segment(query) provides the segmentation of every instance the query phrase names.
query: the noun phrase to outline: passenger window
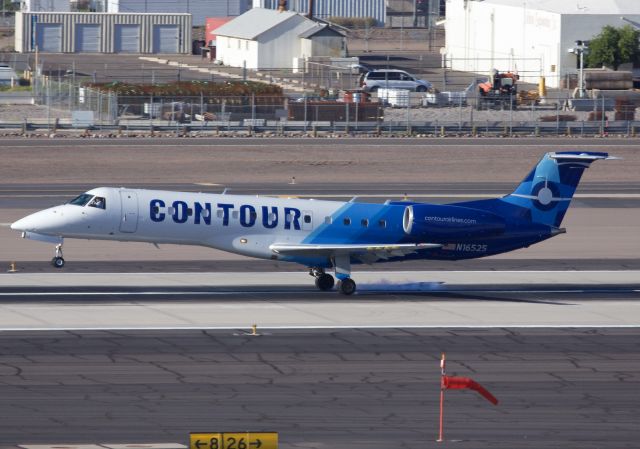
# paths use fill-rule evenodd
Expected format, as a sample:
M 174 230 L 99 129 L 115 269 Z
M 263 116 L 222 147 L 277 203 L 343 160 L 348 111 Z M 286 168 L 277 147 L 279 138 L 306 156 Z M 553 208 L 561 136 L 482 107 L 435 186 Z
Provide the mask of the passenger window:
M 168 207 L 167 211 L 168 215 L 174 215 L 175 213 L 175 208 L 171 206 L 169 207 Z
M 361 222 L 361 226 L 364 227 L 368 227 L 369 223 L 369 220 L 367 219 L 362 219 Z
M 254 221 L 255 220 L 257 219 L 257 212 L 253 211 L 250 211 L 250 220 Z
M 386 220 L 382 219 L 380 220 L 379 220 L 378 224 L 380 228 L 385 228 L 387 227 L 387 223 Z
M 218 209 L 216 214 L 218 218 L 222 218 L 224 213 L 222 209 Z
M 312 219 L 311 221 L 311 216 L 309 215 L 305 215 L 304 218 L 304 223 L 308 223 L 307 224 L 311 223 Z
M 237 219 L 239 215 L 239 212 L 237 211 L 232 211 L 232 217 L 233 219 Z
M 189 208 L 187 208 L 187 216 L 192 216 L 193 214 L 193 209 Z
M 346 216 L 343 220 L 343 222 L 345 226 L 349 226 L 351 223 L 351 219 L 347 217 Z
M 105 210 L 106 206 L 106 202 L 105 198 L 96 196 L 91 201 L 87 206 Z
M 325 224 L 332 224 L 332 217 L 330 216 L 326 216 L 324 222 L 325 220 Z

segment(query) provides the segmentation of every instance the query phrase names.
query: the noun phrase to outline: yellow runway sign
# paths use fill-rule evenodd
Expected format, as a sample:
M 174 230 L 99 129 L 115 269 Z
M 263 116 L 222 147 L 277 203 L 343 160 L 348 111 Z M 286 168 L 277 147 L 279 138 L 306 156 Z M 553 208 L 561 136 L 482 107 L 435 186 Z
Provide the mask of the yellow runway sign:
M 190 449 L 278 449 L 278 433 L 274 432 L 230 432 L 210 433 L 202 432 L 200 433 L 190 433 Z

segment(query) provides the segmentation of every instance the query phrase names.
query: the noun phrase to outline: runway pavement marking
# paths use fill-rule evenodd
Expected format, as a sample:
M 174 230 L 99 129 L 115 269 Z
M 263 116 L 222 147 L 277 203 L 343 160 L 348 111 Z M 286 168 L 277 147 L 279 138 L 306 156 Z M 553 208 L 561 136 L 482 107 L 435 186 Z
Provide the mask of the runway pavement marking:
M 313 293 L 326 296 L 327 292 L 302 290 L 246 290 L 241 291 L 233 290 L 187 291 L 160 290 L 156 291 L 126 292 L 128 291 L 116 292 L 69 291 L 39 292 L 0 292 L 0 297 L 61 296 L 140 296 L 163 295 L 167 296 L 186 295 L 198 296 L 209 295 L 233 295 L 268 294 L 306 294 Z M 397 289 L 379 289 L 373 288 L 369 289 L 366 285 L 362 285 L 359 291 L 371 293 L 418 293 L 422 292 L 445 293 L 481 293 L 534 294 L 602 293 L 619 293 L 640 292 L 640 290 L 608 289 L 544 290 L 495 290 L 473 289 L 449 289 L 437 286 L 433 288 L 404 288 L 400 285 Z
M 18 447 L 25 449 L 106 449 L 181 449 L 185 449 L 188 447 L 179 443 L 136 443 L 114 444 L 107 443 L 93 444 L 69 444 L 59 443 L 57 444 L 39 444 L 35 445 L 23 444 L 19 444 Z
M 24 449 L 105 449 L 101 446 L 96 444 L 66 444 L 62 443 L 60 444 L 39 444 L 35 445 L 23 444 L 17 446 Z
M 188 447 L 179 443 L 138 443 L 120 444 L 100 443 L 100 445 L 108 449 L 185 449 Z
M 631 273 L 640 271 L 631 269 L 632 270 L 442 270 L 443 273 L 458 274 L 466 274 L 470 273 L 481 274 L 489 273 L 493 274 L 506 273 L 522 273 L 541 274 L 550 273 L 554 274 L 563 273 L 569 274 L 592 273 Z M 92 276 L 102 274 L 108 275 L 141 276 L 159 276 L 176 275 L 185 276 L 194 275 L 199 276 L 209 274 L 220 274 L 220 272 L 125 272 L 119 273 L 79 272 L 69 273 L 62 272 L 58 273 L 40 273 L 39 276 L 59 276 L 63 275 L 72 276 Z M 368 271 L 364 270 L 353 272 L 357 275 L 377 275 L 381 276 L 388 273 L 399 274 L 415 274 L 415 271 Z M 23 273 L 0 273 L 0 277 L 16 277 L 33 275 L 39 273 Z M 278 273 L 281 275 L 298 275 L 304 272 L 302 271 L 284 271 Z M 262 272 L 242 272 L 228 272 L 225 274 L 238 274 L 249 275 Z M 431 270 L 419 270 L 418 272 L 425 271 Z
M 455 324 L 421 325 L 410 324 L 406 325 L 399 324 L 391 325 L 350 325 L 308 326 L 260 326 L 260 331 L 295 330 L 329 330 L 352 329 L 366 329 L 370 330 L 381 329 L 506 329 L 577 329 L 631 329 L 640 328 L 640 323 L 630 324 L 607 325 L 599 324 L 536 324 L 530 325 L 503 323 L 490 325 L 465 325 Z M 146 331 L 199 330 L 245 330 L 250 331 L 251 327 L 231 326 L 161 326 L 119 327 L 30 327 L 0 328 L 0 332 L 50 331 L 54 332 L 71 331 Z M 34 449 L 34 445 L 29 448 Z

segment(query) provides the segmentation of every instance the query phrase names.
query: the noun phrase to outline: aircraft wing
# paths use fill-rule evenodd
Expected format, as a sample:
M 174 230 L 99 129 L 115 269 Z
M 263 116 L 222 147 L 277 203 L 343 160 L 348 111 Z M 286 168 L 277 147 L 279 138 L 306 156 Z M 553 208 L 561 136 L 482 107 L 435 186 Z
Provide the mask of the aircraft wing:
M 441 244 L 424 243 L 414 244 L 309 244 L 299 244 L 275 243 L 269 246 L 273 252 L 279 254 L 293 256 L 323 256 L 350 255 L 358 258 L 365 263 L 372 263 L 380 259 L 387 259 L 393 257 L 402 257 L 408 254 L 424 249 L 441 248 Z

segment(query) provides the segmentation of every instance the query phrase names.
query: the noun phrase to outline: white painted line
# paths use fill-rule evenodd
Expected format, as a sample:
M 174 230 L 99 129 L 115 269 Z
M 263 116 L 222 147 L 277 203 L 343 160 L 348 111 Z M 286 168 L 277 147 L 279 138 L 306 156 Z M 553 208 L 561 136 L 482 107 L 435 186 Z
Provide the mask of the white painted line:
M 108 449 L 187 449 L 187 446 L 177 443 L 141 443 L 119 444 L 101 443 L 101 447 L 102 446 Z
M 23 292 L 0 292 L 0 297 L 72 296 L 141 296 L 162 295 L 166 296 L 187 295 L 240 295 L 263 294 L 311 294 L 324 295 L 328 293 L 315 290 L 305 290 L 301 291 L 291 290 L 236 290 L 184 291 L 163 290 L 158 291 L 145 291 L 135 292 L 123 291 L 104 292 L 82 291 Z M 369 289 L 367 285 L 359 286 L 359 292 L 378 293 L 465 293 L 488 293 L 495 294 L 499 293 L 518 294 L 535 294 L 546 293 L 550 294 L 587 293 L 613 293 L 640 292 L 640 290 L 610 289 L 598 289 L 552 290 L 536 289 L 520 290 L 486 290 L 481 288 L 465 289 L 449 289 L 445 287 L 425 288 L 404 288 L 401 284 L 394 288 L 378 289 L 374 287 Z
M 25 275 L 27 276 L 36 274 L 39 276 L 84 276 L 109 275 L 126 276 L 158 276 L 162 277 L 170 275 L 189 276 L 223 275 L 241 275 L 245 276 L 259 273 L 274 274 L 270 272 L 109 272 L 101 273 L 97 272 L 91 273 L 84 272 L 70 273 L 61 272 L 59 273 L 44 273 L 0 274 L 0 276 L 18 276 Z M 490 273 L 495 274 L 507 273 L 556 274 L 564 273 L 566 274 L 595 273 L 640 273 L 640 270 L 442 270 L 433 272 L 438 273 L 463 274 L 465 273 L 482 274 Z M 423 270 L 405 271 L 384 271 L 354 271 L 352 275 L 372 275 L 381 277 L 386 274 L 407 274 L 420 273 L 424 272 Z M 280 275 L 294 275 L 307 274 L 302 271 L 282 271 L 276 272 Z
M 94 444 L 47 444 L 49 445 L 43 444 L 37 445 L 18 445 L 18 447 L 25 449 L 104 449 L 102 446 Z
M 464 325 L 453 323 L 434 325 L 399 324 L 389 325 L 332 325 L 324 326 L 320 325 L 300 326 L 258 326 L 258 330 L 322 330 L 345 329 L 367 329 L 371 330 L 380 329 L 483 329 L 520 328 L 524 329 L 569 328 L 619 328 L 623 329 L 630 328 L 640 328 L 640 323 L 632 324 L 609 325 L 597 324 L 536 324 L 528 325 L 508 323 L 503 323 L 476 325 Z M 142 326 L 136 327 L 126 326 L 100 327 L 8 327 L 0 328 L 0 332 L 51 331 L 159 331 L 184 330 L 251 330 L 251 327 L 233 326 Z M 28 449 L 41 449 L 32 446 Z

